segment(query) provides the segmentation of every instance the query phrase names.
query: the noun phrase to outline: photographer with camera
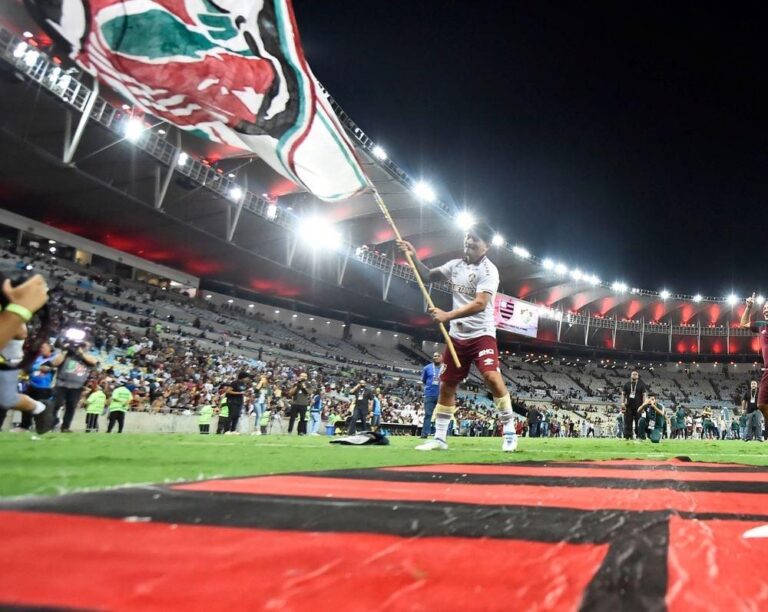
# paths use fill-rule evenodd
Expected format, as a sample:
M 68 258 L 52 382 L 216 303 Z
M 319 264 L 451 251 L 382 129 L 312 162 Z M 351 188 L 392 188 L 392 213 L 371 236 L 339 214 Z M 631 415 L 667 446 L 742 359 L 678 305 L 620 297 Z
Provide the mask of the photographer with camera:
M 307 381 L 308 377 L 304 371 L 299 376 L 295 383 L 291 387 L 288 392 L 288 396 L 291 400 L 289 416 L 288 434 L 292 433 L 297 415 L 300 419 L 297 429 L 297 435 L 306 435 L 307 431 L 307 411 L 310 401 L 312 393 L 311 387 Z
M 65 331 L 61 344 L 63 351 L 51 360 L 51 365 L 57 368 L 56 387 L 54 393 L 54 412 L 54 418 L 63 404 L 65 408 L 61 428 L 61 433 L 71 433 L 70 426 L 84 386 L 88 380 L 92 366 L 98 365 L 98 359 L 86 353 L 88 346 L 84 329 L 71 328 Z
M 352 414 L 347 433 L 353 436 L 356 432 L 356 427 L 358 420 L 362 423 L 361 431 L 365 431 L 368 429 L 367 420 L 368 413 L 373 409 L 374 397 L 372 391 L 368 387 L 365 380 L 360 380 L 358 384 L 350 389 L 349 393 L 355 396 Z

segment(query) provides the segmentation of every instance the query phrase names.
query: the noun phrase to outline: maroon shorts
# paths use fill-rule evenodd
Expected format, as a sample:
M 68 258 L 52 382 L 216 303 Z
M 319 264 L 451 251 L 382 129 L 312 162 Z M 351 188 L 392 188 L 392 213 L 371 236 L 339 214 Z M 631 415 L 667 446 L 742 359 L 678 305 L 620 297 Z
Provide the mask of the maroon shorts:
M 762 375 L 759 385 L 758 395 L 757 402 L 759 406 L 768 405 L 768 368 L 765 368 Z
M 456 367 L 447 346 L 443 356 L 443 366 L 439 381 L 449 383 L 459 383 L 467 377 L 473 362 L 481 373 L 492 371 L 499 372 L 499 364 L 498 349 L 496 339 L 491 336 L 481 336 L 468 340 L 460 340 L 451 338 L 461 364 L 460 368 Z

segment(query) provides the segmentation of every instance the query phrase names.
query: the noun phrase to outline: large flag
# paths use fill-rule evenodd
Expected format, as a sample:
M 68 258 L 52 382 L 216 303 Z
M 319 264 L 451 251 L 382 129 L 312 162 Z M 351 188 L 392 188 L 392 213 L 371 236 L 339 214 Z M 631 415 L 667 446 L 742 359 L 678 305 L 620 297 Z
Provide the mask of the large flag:
M 201 136 L 255 153 L 274 169 L 327 202 L 346 198 L 366 190 L 368 183 L 351 144 L 304 57 L 290 0 L 68 0 L 25 0 L 38 22 L 59 42 L 68 46 L 72 60 L 148 113 Z

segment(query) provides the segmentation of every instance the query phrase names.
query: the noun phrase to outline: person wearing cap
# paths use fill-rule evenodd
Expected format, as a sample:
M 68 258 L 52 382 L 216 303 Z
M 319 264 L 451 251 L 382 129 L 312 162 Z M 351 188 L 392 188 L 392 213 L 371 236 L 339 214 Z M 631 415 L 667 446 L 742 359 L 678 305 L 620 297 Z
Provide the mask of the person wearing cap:
M 133 399 L 133 395 L 129 389 L 125 386 L 124 381 L 121 380 L 117 382 L 118 386 L 112 391 L 108 408 L 109 412 L 108 421 L 108 428 L 107 433 L 111 433 L 115 425 L 118 424 L 118 433 L 122 433 L 124 428 L 125 418 L 125 414 L 130 408 L 130 404 Z
M 494 312 L 494 299 L 500 283 L 498 269 L 487 256 L 492 240 L 492 232 L 485 224 L 475 224 L 465 233 L 462 258 L 451 260 L 441 266 L 431 269 L 419 260 L 414 245 L 400 239 L 396 242 L 401 251 L 412 259 L 420 276 L 425 283 L 448 280 L 452 288 L 452 307 L 448 311 L 433 306 L 429 311 L 434 321 L 441 324 L 451 323 L 449 334 L 460 364 L 455 362 L 447 346 L 443 358 L 444 367 L 440 375 L 440 387 L 435 412 L 435 438 L 417 446 L 418 451 L 447 450 L 446 436 L 456 408 L 456 394 L 459 384 L 468 377 L 473 362 L 492 395 L 497 417 L 502 426 L 502 452 L 514 452 L 517 448 L 518 442 L 511 399 L 500 371 L 499 354 L 496 336 L 496 324 Z

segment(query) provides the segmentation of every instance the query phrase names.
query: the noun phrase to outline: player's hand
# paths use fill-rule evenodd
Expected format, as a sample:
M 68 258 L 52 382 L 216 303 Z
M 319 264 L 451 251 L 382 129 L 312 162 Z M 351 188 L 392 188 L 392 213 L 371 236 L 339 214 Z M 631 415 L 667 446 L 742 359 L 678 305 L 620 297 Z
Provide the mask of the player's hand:
M 751 309 L 753 306 L 756 299 L 756 293 L 753 292 L 753 293 L 751 297 L 747 297 L 745 301 L 746 303 L 747 308 Z
M 6 279 L 2 286 L 3 292 L 10 302 L 17 304 L 27 309 L 33 313 L 39 310 L 48 300 L 48 286 L 42 275 L 36 274 L 20 285 L 12 288 L 10 279 Z
M 416 257 L 416 250 L 414 246 L 410 242 L 403 240 L 395 240 L 398 247 L 404 255 L 410 254 L 411 256 Z
M 436 307 L 429 308 L 429 313 L 433 320 L 436 322 L 444 324 L 449 322 L 450 318 L 449 314 L 445 311 Z

